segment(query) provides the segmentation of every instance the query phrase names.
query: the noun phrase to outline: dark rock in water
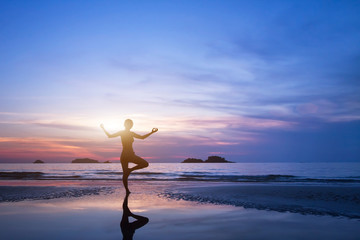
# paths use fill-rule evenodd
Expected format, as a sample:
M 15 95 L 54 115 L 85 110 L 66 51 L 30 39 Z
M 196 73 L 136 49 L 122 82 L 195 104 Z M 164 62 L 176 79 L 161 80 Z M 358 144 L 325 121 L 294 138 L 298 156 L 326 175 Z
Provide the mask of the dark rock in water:
M 205 160 L 205 163 L 233 163 L 230 161 L 224 160 L 226 159 L 218 156 L 209 156 L 207 160 Z
M 110 161 L 106 161 L 103 163 L 112 163 Z
M 184 163 L 203 163 L 204 161 L 200 159 L 192 158 L 188 158 L 183 161 L 181 162 Z
M 32 163 L 43 163 L 45 162 L 41 160 L 37 160 Z
M 80 159 L 76 159 L 71 162 L 73 163 L 99 163 L 99 161 L 93 159 L 87 158 L 84 158 Z
M 181 162 L 183 163 L 233 163 L 233 162 L 225 160 L 224 158 L 217 156 L 209 156 L 207 160 L 204 161 L 200 159 L 192 158 L 188 158 L 185 160 Z

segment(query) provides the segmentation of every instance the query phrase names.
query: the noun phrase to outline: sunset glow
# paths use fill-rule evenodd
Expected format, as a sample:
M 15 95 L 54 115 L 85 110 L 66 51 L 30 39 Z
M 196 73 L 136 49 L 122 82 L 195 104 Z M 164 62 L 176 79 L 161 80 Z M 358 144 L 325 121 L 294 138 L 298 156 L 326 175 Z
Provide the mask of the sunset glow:
M 69 162 L 76 158 L 92 158 L 102 161 L 118 161 L 121 150 L 120 139 L 108 139 L 99 127 L 102 122 L 110 133 L 122 130 L 124 120 L 130 117 L 134 122 L 133 131 L 143 134 L 155 127 L 160 131 L 144 141 L 138 140 L 134 143 L 136 153 L 151 162 L 178 162 L 188 157 L 205 158 L 210 155 L 220 155 L 231 161 L 245 162 L 282 161 L 359 161 L 360 118 L 359 49 L 360 36 L 358 32 L 360 4 L 352 1 L 275 1 L 271 3 L 258 1 L 171 1 L 141 1 L 137 3 L 130 1 L 94 1 L 85 3 L 78 1 L 24 1 L 16 8 L 17 3 L 9 1 L 1 3 L 0 14 L 1 27 L 0 104 L 0 162 L 32 162 L 38 158 L 48 162 Z

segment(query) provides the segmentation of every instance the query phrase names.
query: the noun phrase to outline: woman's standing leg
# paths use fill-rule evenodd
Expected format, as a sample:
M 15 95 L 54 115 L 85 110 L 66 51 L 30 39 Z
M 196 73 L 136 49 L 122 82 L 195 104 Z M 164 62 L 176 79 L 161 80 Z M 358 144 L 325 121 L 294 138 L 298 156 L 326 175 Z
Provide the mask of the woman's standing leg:
M 127 193 L 130 193 L 130 191 L 128 187 L 128 178 L 130 174 L 131 171 L 130 170 L 128 167 L 128 162 L 127 162 L 123 160 L 124 161 L 121 161 L 123 172 L 123 176 L 122 178 L 123 184 L 125 188 Z

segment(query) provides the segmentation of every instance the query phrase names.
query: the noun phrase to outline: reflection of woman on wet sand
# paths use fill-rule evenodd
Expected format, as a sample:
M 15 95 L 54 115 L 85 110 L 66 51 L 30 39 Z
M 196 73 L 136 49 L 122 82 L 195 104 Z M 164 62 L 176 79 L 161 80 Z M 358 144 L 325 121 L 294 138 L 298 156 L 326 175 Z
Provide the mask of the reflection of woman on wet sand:
M 147 138 L 152 134 L 158 131 L 158 128 L 153 128 L 151 132 L 142 136 L 135 133 L 129 130 L 133 127 L 133 122 L 131 119 L 127 119 L 124 123 L 125 129 L 116 133 L 112 134 L 106 131 L 103 124 L 100 125 L 103 130 L 108 137 L 112 138 L 120 136 L 122 141 L 123 149 L 120 159 L 122 165 L 123 173 L 123 183 L 127 193 L 130 193 L 128 186 L 128 178 L 131 172 L 135 170 L 145 168 L 149 165 L 147 161 L 136 155 L 135 154 L 132 145 L 133 141 L 134 143 L 134 138 L 143 139 Z M 131 168 L 128 167 L 129 162 L 133 163 L 138 165 Z
M 123 212 L 122 219 L 120 223 L 120 227 L 123 235 L 123 239 L 125 240 L 129 240 L 133 239 L 133 236 L 136 230 L 142 227 L 148 223 L 149 219 L 146 217 L 138 215 L 132 213 L 128 207 L 128 201 L 129 193 L 127 193 L 124 199 L 123 206 Z M 129 222 L 129 217 L 133 217 L 137 220 L 133 222 Z

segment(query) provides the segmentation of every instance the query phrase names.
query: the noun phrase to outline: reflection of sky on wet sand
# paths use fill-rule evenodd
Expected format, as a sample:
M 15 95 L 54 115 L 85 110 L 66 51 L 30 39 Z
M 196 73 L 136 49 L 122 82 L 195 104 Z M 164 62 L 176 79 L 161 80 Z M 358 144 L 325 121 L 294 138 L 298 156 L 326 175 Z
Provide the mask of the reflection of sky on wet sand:
M 284 213 L 246 209 L 238 207 L 214 205 L 172 200 L 158 197 L 157 193 L 161 192 L 167 186 L 164 184 L 139 183 L 130 187 L 133 191 L 129 198 L 129 208 L 134 213 L 149 218 L 150 222 L 135 232 L 134 239 L 244 239 L 311 239 L 316 236 L 316 239 L 351 239 L 351 236 L 359 236 L 359 230 L 357 230 L 358 221 L 329 217 L 307 216 L 290 213 Z M 76 198 L 64 198 L 48 200 L 26 201 L 11 203 L 0 203 L 0 215 L 1 239 L 122 239 L 120 225 L 124 195 L 122 189 L 117 188 L 113 194 L 88 196 Z M 167 187 L 175 187 L 168 184 Z
M 11 203 L 1 203 L 0 224 L 2 227 L 2 235 L 7 239 L 22 239 L 25 237 L 28 239 L 100 239 L 121 239 L 121 233 L 119 225 L 122 214 L 122 206 L 124 193 L 117 190 L 114 194 L 98 196 L 89 196 L 77 198 L 65 198 L 48 200 L 26 201 Z M 184 219 L 192 215 L 199 205 L 188 202 L 171 200 L 160 198 L 153 194 L 132 193 L 129 198 L 129 207 L 133 213 L 140 214 L 150 218 L 150 223 L 143 228 L 167 228 L 167 222 L 172 220 L 173 224 L 190 223 L 197 220 Z M 152 235 L 147 230 L 140 229 L 135 232 L 135 239 L 137 239 L 137 235 L 144 235 L 138 239 L 149 238 L 148 234 Z M 210 205 L 201 205 L 202 212 L 214 213 L 218 207 L 214 207 Z M 161 238 L 162 234 L 160 231 L 157 239 Z M 147 234 L 140 234 L 143 232 Z M 170 231 L 165 229 L 166 232 Z

